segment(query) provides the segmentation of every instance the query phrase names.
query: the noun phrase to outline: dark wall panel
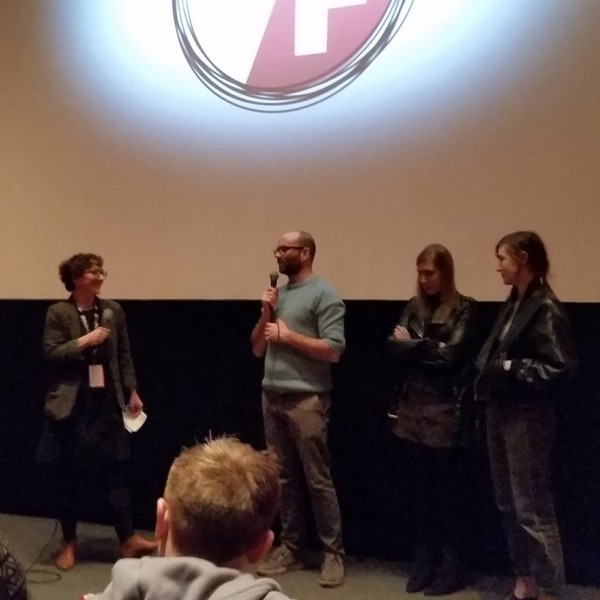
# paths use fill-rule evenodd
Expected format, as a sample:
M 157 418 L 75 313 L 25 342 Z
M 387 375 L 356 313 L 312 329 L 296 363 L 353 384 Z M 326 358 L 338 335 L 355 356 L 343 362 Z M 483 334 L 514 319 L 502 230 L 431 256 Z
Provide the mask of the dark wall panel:
M 252 356 L 248 337 L 260 309 L 257 301 L 128 301 L 124 302 L 141 392 L 150 420 L 133 438 L 132 478 L 137 525 L 152 528 L 155 498 L 161 493 L 169 463 L 182 447 L 220 433 L 231 433 L 259 447 L 264 445 L 260 407 L 261 362 Z M 330 428 L 333 468 L 343 514 L 347 549 L 351 554 L 390 558 L 409 558 L 412 550 L 412 529 L 404 485 L 404 457 L 389 430 L 386 414 L 384 343 L 404 303 L 400 302 L 349 301 L 346 324 L 348 348 L 340 364 L 334 367 L 335 386 Z M 600 304 L 567 304 L 580 354 L 579 375 L 571 393 L 561 406 L 561 426 L 556 446 L 556 471 L 558 507 L 565 545 L 568 575 L 571 582 L 600 584 L 597 566 L 600 562 L 600 354 L 596 348 L 600 333 Z M 48 474 L 36 467 L 33 457 L 41 426 L 45 376 L 40 346 L 47 301 L 0 301 L 0 511 L 53 516 L 55 503 Z M 507 561 L 499 519 L 494 507 L 484 446 L 466 451 L 464 507 L 470 523 L 474 566 L 487 571 L 507 571 Z M 496 303 L 481 303 L 481 337 L 486 334 L 500 305 Z M 92 507 L 89 518 L 102 521 L 100 508 Z

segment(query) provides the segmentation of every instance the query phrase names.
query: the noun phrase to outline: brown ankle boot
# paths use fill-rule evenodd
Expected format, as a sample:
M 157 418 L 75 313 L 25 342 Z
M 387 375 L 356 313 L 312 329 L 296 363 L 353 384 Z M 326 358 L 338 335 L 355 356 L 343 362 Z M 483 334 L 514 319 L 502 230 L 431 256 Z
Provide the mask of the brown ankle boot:
M 74 567 L 76 561 L 75 560 L 76 540 L 72 540 L 68 542 L 64 542 L 55 560 L 55 566 L 60 570 L 64 571 L 69 570 Z
M 138 534 L 134 534 L 121 544 L 120 551 L 122 558 L 136 558 L 155 553 L 158 548 L 158 541 L 148 540 L 140 535 Z

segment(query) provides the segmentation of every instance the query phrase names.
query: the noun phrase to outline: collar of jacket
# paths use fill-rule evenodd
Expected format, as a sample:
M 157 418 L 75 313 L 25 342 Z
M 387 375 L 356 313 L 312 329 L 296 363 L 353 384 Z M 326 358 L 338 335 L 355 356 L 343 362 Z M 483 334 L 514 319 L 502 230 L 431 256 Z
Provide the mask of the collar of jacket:
M 484 345 L 476 362 L 481 371 L 492 359 L 491 352 L 495 345 L 494 356 L 504 351 L 513 341 L 517 339 L 523 330 L 551 292 L 549 286 L 539 278 L 535 278 L 529 284 L 520 300 L 520 304 L 514 317 L 510 328 L 503 340 L 496 346 L 496 341 L 508 317 L 518 299 L 518 290 L 513 287 L 507 300 L 502 307 L 489 337 Z
M 70 295 L 67 301 L 67 304 L 70 308 L 67 313 L 68 325 L 70 333 L 72 338 L 75 339 L 81 336 L 81 323 L 79 313 L 73 295 Z M 97 305 L 101 317 L 104 310 L 108 305 L 107 301 L 97 296 L 96 297 L 95 301 Z
M 551 292 L 549 287 L 543 280 L 536 278 L 530 282 L 523 295 L 520 300 L 520 304 L 514 317 L 511 325 L 505 337 L 499 345 L 499 349 L 509 347 L 514 340 L 518 339 L 523 330 L 527 325 Z M 516 287 L 512 289 L 509 301 L 511 310 L 518 298 Z
M 468 299 L 460 294 L 458 294 L 457 304 L 454 310 L 449 312 L 446 305 L 442 304 L 435 309 L 428 321 L 429 324 L 440 325 L 444 325 L 447 323 L 451 323 L 461 311 Z M 415 319 L 411 323 L 411 329 L 420 337 L 424 337 L 425 333 L 425 321 L 416 305 L 414 310 Z

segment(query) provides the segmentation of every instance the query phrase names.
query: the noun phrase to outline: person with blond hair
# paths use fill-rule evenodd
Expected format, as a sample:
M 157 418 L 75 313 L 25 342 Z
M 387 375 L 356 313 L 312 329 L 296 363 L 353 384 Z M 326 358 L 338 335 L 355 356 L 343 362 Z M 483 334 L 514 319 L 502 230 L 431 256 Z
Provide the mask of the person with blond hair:
M 219 438 L 184 450 L 175 460 L 170 469 L 163 497 L 158 499 L 156 514 L 156 537 L 159 542 L 158 557 L 119 560 L 113 568 L 111 582 L 102 594 L 85 594 L 85 600 L 141 600 L 155 598 L 163 600 L 191 600 L 237 598 L 248 600 L 287 600 L 278 585 L 273 579 L 257 578 L 248 573 L 242 573 L 249 565 L 257 563 L 270 549 L 274 536 L 270 528 L 277 511 L 280 497 L 279 466 L 275 457 L 267 452 L 260 452 L 234 438 Z

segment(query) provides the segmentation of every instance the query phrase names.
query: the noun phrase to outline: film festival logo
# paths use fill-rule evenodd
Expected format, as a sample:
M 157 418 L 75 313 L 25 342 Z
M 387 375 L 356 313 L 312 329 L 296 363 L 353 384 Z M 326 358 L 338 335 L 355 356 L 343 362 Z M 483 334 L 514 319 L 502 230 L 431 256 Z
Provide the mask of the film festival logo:
M 209 90 L 222 99 L 238 107 L 257 112 L 284 112 L 302 109 L 326 100 L 354 82 L 381 53 L 394 37 L 406 19 L 414 0 L 172 0 L 174 21 L 180 46 L 188 64 L 196 76 Z

